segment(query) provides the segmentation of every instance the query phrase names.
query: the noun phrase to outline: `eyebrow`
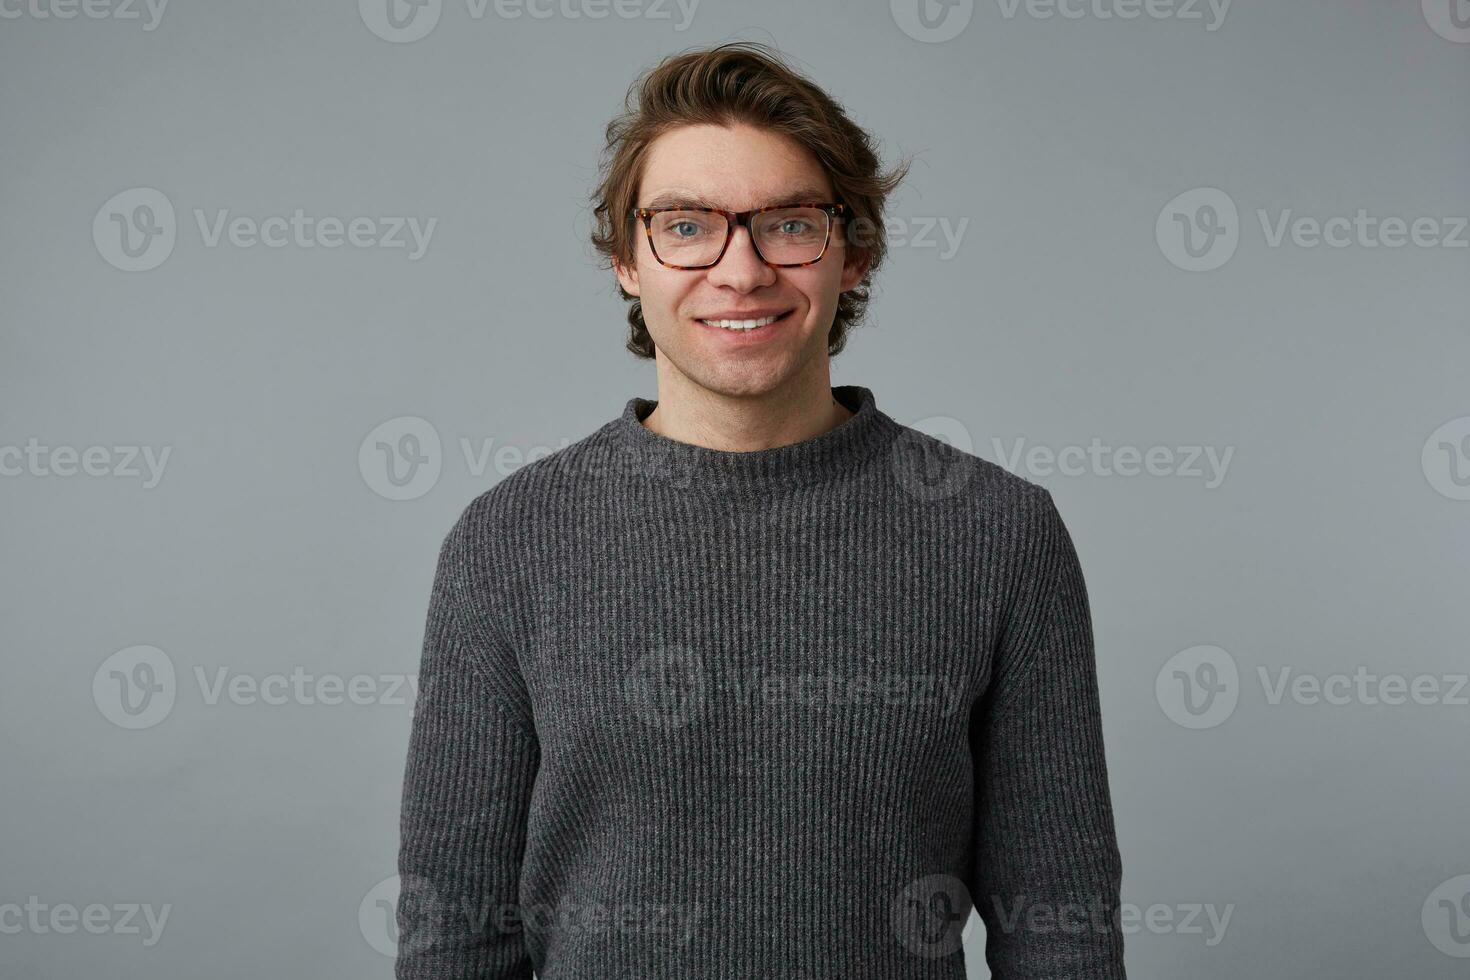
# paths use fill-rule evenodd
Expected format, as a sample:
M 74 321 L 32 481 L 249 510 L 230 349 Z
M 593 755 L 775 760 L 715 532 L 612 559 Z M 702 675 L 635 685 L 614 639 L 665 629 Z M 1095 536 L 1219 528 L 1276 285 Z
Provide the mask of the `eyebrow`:
M 675 190 L 660 193 L 647 203 L 639 206 L 651 208 L 667 207 L 712 208 L 727 210 L 736 210 L 714 202 L 700 195 L 690 192 Z M 825 202 L 829 192 L 811 187 L 801 187 L 787 193 L 763 206 L 781 206 L 809 202 Z

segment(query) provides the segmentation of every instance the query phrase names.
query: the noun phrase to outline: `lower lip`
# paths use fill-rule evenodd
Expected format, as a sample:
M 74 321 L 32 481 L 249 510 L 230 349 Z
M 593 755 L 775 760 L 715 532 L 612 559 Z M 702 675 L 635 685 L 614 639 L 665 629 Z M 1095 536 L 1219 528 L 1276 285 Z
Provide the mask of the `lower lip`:
M 790 321 L 795 312 L 794 310 L 767 324 L 747 330 L 734 330 L 711 325 L 699 320 L 694 321 L 707 332 L 719 335 L 726 343 L 743 344 L 759 343 L 769 338 Z

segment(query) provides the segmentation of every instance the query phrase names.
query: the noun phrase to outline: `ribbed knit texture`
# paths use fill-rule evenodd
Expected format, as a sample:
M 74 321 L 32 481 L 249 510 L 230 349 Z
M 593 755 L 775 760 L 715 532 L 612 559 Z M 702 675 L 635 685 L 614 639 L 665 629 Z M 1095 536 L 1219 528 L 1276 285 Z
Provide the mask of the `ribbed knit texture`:
M 832 389 L 856 414 L 829 431 L 793 445 L 740 454 L 668 440 L 640 424 L 656 403 L 637 397 L 598 431 L 517 471 L 470 503 L 443 542 L 431 597 L 403 791 L 397 977 L 570 980 L 964 980 L 959 934 L 973 901 L 988 927 L 986 957 L 995 980 L 1125 978 L 1117 912 L 1121 871 L 1107 781 L 1088 600 L 1075 547 L 1047 490 L 892 420 L 864 387 Z

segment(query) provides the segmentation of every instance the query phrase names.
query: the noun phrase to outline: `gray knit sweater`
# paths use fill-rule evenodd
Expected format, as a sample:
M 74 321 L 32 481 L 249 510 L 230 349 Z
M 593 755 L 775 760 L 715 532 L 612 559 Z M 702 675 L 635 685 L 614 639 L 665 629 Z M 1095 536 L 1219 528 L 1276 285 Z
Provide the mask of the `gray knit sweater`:
M 792 445 L 741 454 L 675 442 L 640 425 L 655 403 L 638 397 L 595 433 L 517 471 L 471 502 L 442 543 L 430 603 L 402 797 L 397 977 L 584 980 L 964 980 L 960 934 L 973 904 L 987 925 L 986 957 L 995 980 L 1125 978 L 1118 906 L 1121 873 L 1105 764 L 1088 599 L 1075 548 L 1047 490 L 892 420 L 864 387 L 832 389 L 856 414 L 829 431 Z

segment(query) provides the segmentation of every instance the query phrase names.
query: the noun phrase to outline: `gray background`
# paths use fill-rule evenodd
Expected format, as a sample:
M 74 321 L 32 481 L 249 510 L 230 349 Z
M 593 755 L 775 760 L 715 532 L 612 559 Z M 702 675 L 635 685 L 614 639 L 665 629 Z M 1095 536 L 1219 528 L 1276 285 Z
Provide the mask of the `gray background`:
M 653 368 L 623 351 L 624 310 L 585 242 L 601 131 L 629 82 L 658 57 L 736 38 L 776 43 L 880 138 L 885 156 L 916 164 L 894 201 L 891 264 L 882 272 L 870 322 L 834 363 L 835 383 L 862 383 L 900 420 L 1000 459 L 1023 447 L 1203 447 L 1233 454 L 1222 481 L 1177 464 L 1126 477 L 1106 463 L 1065 475 L 1024 461 L 1014 468 L 1049 488 L 1073 532 L 1091 591 L 1133 977 L 1463 977 L 1470 966 L 1465 594 L 1470 569 L 1470 233 L 1460 245 L 1271 244 L 1258 216 L 1452 218 L 1470 214 L 1470 31 L 1455 31 L 1447 0 L 1232 4 L 1221 22 L 1202 4 L 1198 16 L 1113 17 L 1126 0 L 1090 0 L 1079 18 L 981 0 L 955 37 L 934 41 L 913 28 L 914 4 L 699 2 L 688 21 L 672 3 L 633 3 L 612 17 L 589 0 L 563 0 L 550 17 L 476 16 L 466 0 L 446 0 L 433 31 L 412 43 L 379 38 L 347 0 L 330 4 L 177 2 L 150 31 L 145 7 L 98 17 L 7 1 L 0 21 L 0 906 L 41 903 L 48 911 L 19 930 L 0 917 L 0 976 L 190 978 L 391 976 L 381 902 L 392 886 L 402 768 L 412 706 L 396 685 L 416 669 L 433 563 L 443 534 L 467 502 L 516 466 L 515 452 L 546 452 L 601 426 L 634 394 L 654 395 Z M 438 219 L 427 248 L 208 245 L 196 221 L 238 215 Z M 1274 702 L 1258 671 L 1435 678 L 1439 694 L 1395 706 L 1357 691 L 1333 705 L 1290 694 Z M 123 271 L 111 214 L 125 218 L 152 187 L 176 210 L 176 242 L 164 261 L 147 271 Z M 323 704 L 294 694 L 275 705 L 227 692 L 210 703 L 217 677 L 359 677 L 368 703 Z M 442 441 L 424 479 L 400 493 L 362 443 L 384 422 L 389 445 L 426 419 Z M 1166 212 L 1176 195 L 1219 188 L 1237 209 L 1208 271 L 1185 271 L 1175 212 L 1202 229 L 1199 195 Z M 119 716 L 113 675 L 156 647 L 173 669 L 171 709 Z M 1202 716 L 1179 679 L 1228 660 L 1238 676 Z M 28 443 L 94 454 L 93 474 L 16 461 Z M 53 928 L 51 908 L 108 906 L 99 935 Z M 116 446 L 170 451 L 161 481 L 130 475 Z M 130 932 L 118 905 L 171 908 L 161 936 Z M 978 920 L 966 935 L 973 977 L 986 977 Z

